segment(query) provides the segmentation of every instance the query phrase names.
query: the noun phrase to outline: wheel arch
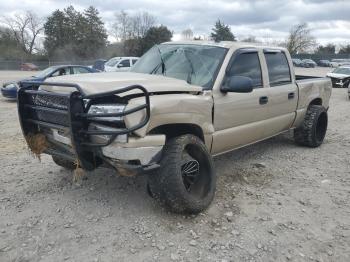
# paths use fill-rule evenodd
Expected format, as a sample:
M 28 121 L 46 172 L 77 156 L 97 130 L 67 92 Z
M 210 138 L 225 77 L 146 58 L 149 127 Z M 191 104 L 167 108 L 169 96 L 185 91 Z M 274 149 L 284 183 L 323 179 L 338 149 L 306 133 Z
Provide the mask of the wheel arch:
M 200 138 L 204 143 L 205 141 L 204 132 L 200 126 L 196 124 L 184 123 L 178 123 L 174 124 L 164 124 L 153 128 L 149 133 L 152 134 L 165 134 L 167 140 L 174 137 L 187 134 L 191 134 L 196 136 Z
M 323 101 L 322 98 L 319 97 L 314 99 L 309 103 L 309 107 L 312 105 L 323 105 Z

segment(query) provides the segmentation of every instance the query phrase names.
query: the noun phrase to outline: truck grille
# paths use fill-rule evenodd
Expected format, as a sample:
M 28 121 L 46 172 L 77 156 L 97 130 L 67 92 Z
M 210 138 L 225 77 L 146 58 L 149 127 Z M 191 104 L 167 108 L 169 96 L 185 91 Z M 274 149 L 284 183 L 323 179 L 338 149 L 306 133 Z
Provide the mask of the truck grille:
M 112 91 L 91 95 L 86 95 L 78 85 L 66 83 L 53 83 L 43 82 L 39 84 L 40 85 L 65 87 L 70 88 L 74 87 L 77 91 L 66 94 L 38 90 L 38 84 L 39 83 L 28 82 L 21 82 L 28 85 L 18 90 L 18 108 L 19 118 L 24 136 L 39 133 L 48 128 L 59 130 L 68 131 L 75 157 L 79 160 L 80 167 L 91 171 L 99 162 L 95 155 L 97 151 L 91 148 L 97 148 L 107 146 L 113 142 L 117 136 L 131 133 L 147 124 L 150 118 L 150 103 L 149 94 L 144 87 L 137 85 L 129 86 Z M 130 109 L 117 113 L 89 114 L 88 110 L 91 105 L 100 103 L 101 99 L 114 100 L 121 93 L 125 93 L 132 90 L 138 90 L 145 99 L 145 103 Z M 139 123 L 131 127 L 127 127 L 97 130 L 89 128 L 90 124 L 94 123 L 99 124 L 104 124 L 106 118 L 111 118 L 122 117 L 143 110 L 146 112 L 144 119 Z M 53 150 L 45 153 L 63 155 L 67 154 L 58 148 L 50 148 Z M 92 141 L 90 136 L 107 136 L 107 141 Z M 83 101 L 89 101 L 86 105 Z
M 59 97 L 50 95 L 46 95 L 42 94 L 38 95 L 33 94 L 28 97 L 30 102 L 35 105 L 49 107 L 51 107 L 59 109 L 68 110 L 68 104 L 69 102 L 67 97 Z
M 44 94 L 32 94 L 28 96 L 28 103 L 27 107 L 32 110 L 29 111 L 32 119 L 54 124 L 63 125 L 61 126 L 69 127 L 68 107 L 69 101 L 68 97 L 48 95 Z

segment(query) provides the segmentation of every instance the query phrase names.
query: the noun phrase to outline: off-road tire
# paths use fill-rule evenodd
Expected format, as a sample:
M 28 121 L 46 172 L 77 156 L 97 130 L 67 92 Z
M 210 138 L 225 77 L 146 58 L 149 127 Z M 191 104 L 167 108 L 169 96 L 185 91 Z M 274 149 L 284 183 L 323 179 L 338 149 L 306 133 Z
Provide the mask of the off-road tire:
M 53 161 L 58 165 L 66 169 L 70 170 L 74 170 L 76 167 L 76 165 L 72 162 L 63 158 L 56 156 L 52 156 Z
M 183 135 L 169 139 L 164 147 L 159 169 L 156 173 L 149 175 L 149 189 L 153 198 L 157 200 L 168 210 L 176 213 L 189 214 L 196 214 L 202 211 L 208 207 L 214 198 L 216 186 L 216 177 L 212 158 L 206 147 L 200 138 L 193 135 Z M 193 184 L 189 184 L 187 179 L 184 179 L 184 166 L 188 163 L 195 163 L 196 160 L 198 164 L 198 171 L 197 176 L 190 175 Z
M 327 110 L 323 106 L 317 105 L 310 105 L 307 111 L 302 125 L 294 130 L 294 139 L 297 144 L 310 147 L 316 147 L 320 146 L 323 142 L 324 138 L 326 134 L 328 122 L 328 117 Z

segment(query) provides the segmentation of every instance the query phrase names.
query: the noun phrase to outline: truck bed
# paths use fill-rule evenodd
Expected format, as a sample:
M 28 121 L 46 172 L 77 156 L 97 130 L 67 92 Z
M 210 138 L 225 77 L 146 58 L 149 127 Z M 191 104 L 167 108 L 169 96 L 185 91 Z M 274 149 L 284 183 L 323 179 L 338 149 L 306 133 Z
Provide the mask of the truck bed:
M 306 109 L 311 100 L 312 101 L 317 98 L 321 98 L 324 106 L 328 109 L 328 104 L 331 91 L 332 84 L 330 79 L 326 77 L 320 77 L 310 76 L 296 75 L 296 83 L 299 89 L 299 98 L 298 109 Z
M 326 78 L 324 77 L 313 76 L 301 75 L 295 75 L 296 81 L 303 80 L 317 79 L 319 78 L 323 79 L 321 78 Z

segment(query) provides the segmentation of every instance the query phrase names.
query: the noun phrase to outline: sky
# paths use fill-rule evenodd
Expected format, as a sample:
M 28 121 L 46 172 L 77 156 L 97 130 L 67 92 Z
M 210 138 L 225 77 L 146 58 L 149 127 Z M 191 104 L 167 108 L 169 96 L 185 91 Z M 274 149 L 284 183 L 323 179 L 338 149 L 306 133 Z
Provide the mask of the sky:
M 71 1 L 59 0 L 0 0 L 0 8 L 2 15 L 10 15 L 28 10 L 34 11 L 40 16 L 47 16 L 56 9 L 62 9 L 71 4 L 78 10 L 82 10 L 90 5 L 96 6 L 107 28 L 111 29 L 115 17 L 115 13 L 123 10 L 130 14 L 146 11 L 157 18 L 157 24 L 164 24 L 174 33 L 174 40 L 180 39 L 182 30 L 189 28 L 197 35 L 208 36 L 216 20 L 219 19 L 230 26 L 233 33 L 241 40 L 250 36 L 254 36 L 263 41 L 281 41 L 286 38 L 291 26 L 299 23 L 306 22 L 312 30 L 312 33 L 320 44 L 325 44 L 331 42 L 339 44 L 350 43 L 350 0 L 222 0 L 110 0 L 96 1 L 80 0 Z

